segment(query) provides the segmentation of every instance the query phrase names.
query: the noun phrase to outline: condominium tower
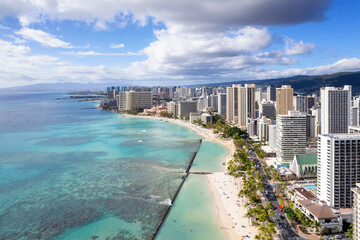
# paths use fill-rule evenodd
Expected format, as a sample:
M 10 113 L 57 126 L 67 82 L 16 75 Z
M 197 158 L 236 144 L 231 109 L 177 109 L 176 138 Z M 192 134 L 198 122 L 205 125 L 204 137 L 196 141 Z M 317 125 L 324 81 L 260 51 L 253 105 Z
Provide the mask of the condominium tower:
M 345 133 L 341 134 L 324 134 L 319 135 L 318 146 L 318 159 L 317 182 L 318 186 L 317 193 L 319 199 L 325 201 L 330 207 L 337 208 L 351 208 L 353 202 L 351 188 L 355 187 L 356 183 L 360 182 L 360 134 L 352 134 Z
M 279 115 L 285 115 L 289 112 L 287 111 L 293 110 L 293 87 L 292 89 L 290 85 L 282 85 L 282 87 L 280 88 L 276 88 L 276 114 Z
M 342 133 L 348 133 L 348 126 L 350 125 L 351 117 L 351 86 L 345 85 L 343 89 L 333 87 L 329 87 L 321 88 L 321 134 Z

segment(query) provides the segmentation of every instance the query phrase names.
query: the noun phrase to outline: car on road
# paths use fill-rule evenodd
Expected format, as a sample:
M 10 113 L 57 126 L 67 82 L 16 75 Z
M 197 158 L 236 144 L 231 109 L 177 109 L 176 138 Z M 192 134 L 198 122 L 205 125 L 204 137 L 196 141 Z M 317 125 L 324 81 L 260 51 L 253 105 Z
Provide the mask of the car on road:
M 337 239 L 341 239 L 343 237 L 340 235 L 335 235 L 334 238 Z

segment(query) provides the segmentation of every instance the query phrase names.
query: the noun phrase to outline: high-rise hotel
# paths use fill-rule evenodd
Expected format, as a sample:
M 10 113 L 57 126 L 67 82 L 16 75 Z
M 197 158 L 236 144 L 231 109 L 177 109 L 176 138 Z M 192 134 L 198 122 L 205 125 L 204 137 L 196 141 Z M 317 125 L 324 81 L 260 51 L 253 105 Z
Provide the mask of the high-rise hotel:
M 351 117 L 351 94 L 352 96 L 351 86 L 345 85 L 343 89 L 332 87 L 325 87 L 320 90 L 321 108 L 321 134 L 342 133 L 348 133 L 348 126 L 350 125 Z
M 231 122 L 241 127 L 246 127 L 249 118 L 255 118 L 255 84 L 245 84 L 244 87 L 236 84 L 231 87 L 227 87 L 227 97 L 226 101 L 227 107 L 227 121 Z
M 335 208 L 352 208 L 352 195 L 351 188 L 355 187 L 360 181 L 360 134 L 354 134 L 342 133 L 340 134 L 323 134 L 319 135 L 318 146 L 318 162 L 317 183 L 318 185 L 317 194 L 320 199 L 326 201 L 329 206 Z
M 139 110 L 149 108 L 153 107 L 152 106 L 152 92 L 150 91 L 131 91 L 127 92 L 119 92 L 119 95 L 117 96 L 118 104 L 118 109 L 119 111 L 126 110 Z

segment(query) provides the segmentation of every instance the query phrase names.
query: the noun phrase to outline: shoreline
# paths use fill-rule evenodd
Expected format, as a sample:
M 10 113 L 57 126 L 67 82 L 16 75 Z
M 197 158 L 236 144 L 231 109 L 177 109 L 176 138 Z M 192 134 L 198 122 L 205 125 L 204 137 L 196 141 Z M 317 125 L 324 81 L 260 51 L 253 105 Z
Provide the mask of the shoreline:
M 221 166 L 221 172 L 215 172 L 206 176 L 209 190 L 211 193 L 216 209 L 214 209 L 217 217 L 218 224 L 221 230 L 227 238 L 232 240 L 241 239 L 247 235 L 248 235 L 248 239 L 253 239 L 258 232 L 257 226 L 251 226 L 249 218 L 245 216 L 247 211 L 245 205 L 245 199 L 240 199 L 237 195 L 240 189 L 240 181 L 227 174 L 226 165 L 232 159 L 235 152 L 235 147 L 232 140 L 222 140 L 212 133 L 212 129 L 206 129 L 196 125 L 176 119 L 152 116 L 147 116 L 122 114 L 127 117 L 139 117 L 168 122 L 185 127 L 203 137 L 203 141 L 211 141 L 221 145 L 228 149 L 228 152 L 221 161 L 226 164 Z

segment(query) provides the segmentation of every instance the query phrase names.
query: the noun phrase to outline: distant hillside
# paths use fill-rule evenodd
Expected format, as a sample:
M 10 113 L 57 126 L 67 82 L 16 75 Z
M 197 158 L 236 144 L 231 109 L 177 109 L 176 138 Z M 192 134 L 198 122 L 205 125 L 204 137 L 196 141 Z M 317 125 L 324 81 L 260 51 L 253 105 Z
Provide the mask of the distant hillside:
M 206 84 L 209 86 L 230 86 L 233 84 L 256 84 L 260 86 L 266 87 L 268 85 L 273 85 L 279 87 L 282 85 L 291 85 L 294 89 L 295 92 L 303 93 L 305 94 L 318 93 L 321 87 L 328 86 L 342 87 L 345 85 L 352 85 L 353 96 L 354 95 L 360 94 L 360 72 L 341 72 L 343 73 L 338 73 L 326 75 L 312 76 L 295 76 L 286 78 L 282 78 L 262 80 L 251 80 L 228 82 L 224 83 L 210 84 Z
M 227 82 L 206 84 L 208 86 L 230 86 L 233 84 L 256 84 L 260 87 L 265 87 L 268 85 L 272 85 L 279 87 L 282 85 L 291 85 L 294 89 L 295 92 L 306 94 L 319 93 L 320 88 L 326 86 L 342 87 L 345 85 L 352 85 L 353 95 L 357 95 L 360 94 L 360 72 L 341 72 L 343 73 L 338 73 L 326 75 L 312 76 L 295 76 L 283 78 L 260 80 L 247 80 Z M 9 88 L 0 88 L 0 90 L 21 91 L 62 91 L 85 90 L 95 90 L 106 89 L 107 86 L 124 86 L 121 84 L 112 82 L 98 83 L 85 83 L 87 84 L 68 82 L 63 83 L 47 83 L 24 86 Z M 185 87 L 198 87 L 204 85 L 189 85 Z

